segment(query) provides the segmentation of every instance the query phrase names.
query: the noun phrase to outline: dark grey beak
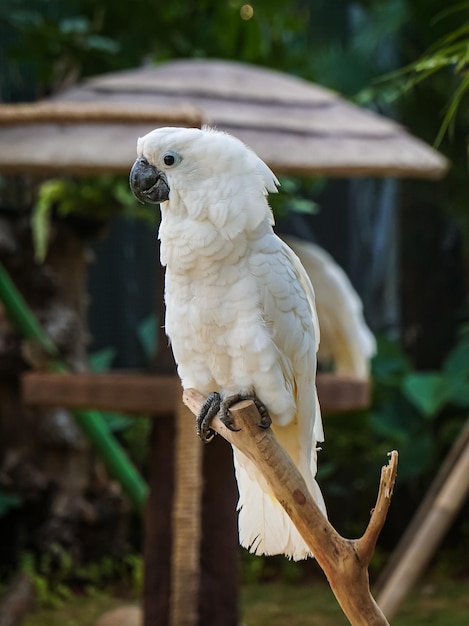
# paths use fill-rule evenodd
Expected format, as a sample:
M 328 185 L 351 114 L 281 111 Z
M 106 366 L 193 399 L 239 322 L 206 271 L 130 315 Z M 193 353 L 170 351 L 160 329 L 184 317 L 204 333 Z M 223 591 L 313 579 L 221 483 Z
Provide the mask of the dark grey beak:
M 138 157 L 131 170 L 129 180 L 132 191 L 136 198 L 143 203 L 160 203 L 169 199 L 169 186 L 165 174 L 149 163 L 147 159 L 143 157 Z

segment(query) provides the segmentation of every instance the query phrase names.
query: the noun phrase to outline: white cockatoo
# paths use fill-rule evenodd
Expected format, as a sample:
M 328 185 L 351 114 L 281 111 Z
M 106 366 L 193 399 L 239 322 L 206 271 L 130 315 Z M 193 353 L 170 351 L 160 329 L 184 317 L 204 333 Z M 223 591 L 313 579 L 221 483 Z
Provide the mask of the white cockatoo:
M 198 419 L 199 433 L 207 440 L 212 434 L 207 419 L 220 408 L 226 424 L 230 427 L 228 408 L 232 396 L 256 397 L 268 410 L 276 436 L 297 465 L 318 505 L 325 511 L 324 503 L 316 478 L 316 444 L 324 439 L 315 383 L 316 362 L 319 334 L 313 291 L 310 280 L 295 254 L 272 230 L 273 218 L 267 199 L 267 192 L 275 192 L 278 181 L 267 165 L 239 140 L 227 134 L 208 128 L 194 129 L 168 127 L 156 129 L 137 141 L 138 156 L 130 175 L 131 188 L 138 199 L 144 202 L 161 203 L 161 221 L 159 231 L 162 264 L 166 267 L 165 292 L 166 313 L 165 328 L 170 340 L 184 389 L 193 387 L 209 398 Z M 239 542 L 255 554 L 284 554 L 295 560 L 306 558 L 311 552 L 290 519 L 269 489 L 262 475 L 248 458 L 234 448 L 234 460 L 239 492 Z M 268 424 L 265 414 L 260 425 Z
M 376 352 L 376 339 L 364 320 L 362 302 L 344 271 L 324 249 L 310 242 L 290 236 L 283 236 L 284 240 L 299 257 L 314 287 L 316 294 L 316 308 L 319 322 L 321 339 L 318 354 L 319 362 L 327 364 L 331 362 L 335 373 L 367 379 L 370 369 L 370 361 Z

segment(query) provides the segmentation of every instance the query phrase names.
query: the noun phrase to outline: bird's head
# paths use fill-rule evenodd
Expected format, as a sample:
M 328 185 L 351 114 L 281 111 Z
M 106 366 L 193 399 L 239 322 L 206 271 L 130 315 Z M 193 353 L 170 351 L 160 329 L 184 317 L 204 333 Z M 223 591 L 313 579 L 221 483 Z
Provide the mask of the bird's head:
M 246 213 L 257 212 L 249 207 L 259 203 L 270 213 L 265 197 L 267 191 L 275 192 L 278 182 L 271 170 L 256 155 L 239 140 L 225 133 L 208 128 L 199 129 L 191 128 L 165 127 L 157 129 L 138 139 L 137 148 L 138 156 L 130 172 L 130 185 L 134 194 L 140 202 L 161 203 L 169 200 L 169 206 L 178 203 L 183 205 L 188 214 L 195 219 L 208 219 L 213 222 L 230 221 L 230 212 L 239 211 L 244 205 Z

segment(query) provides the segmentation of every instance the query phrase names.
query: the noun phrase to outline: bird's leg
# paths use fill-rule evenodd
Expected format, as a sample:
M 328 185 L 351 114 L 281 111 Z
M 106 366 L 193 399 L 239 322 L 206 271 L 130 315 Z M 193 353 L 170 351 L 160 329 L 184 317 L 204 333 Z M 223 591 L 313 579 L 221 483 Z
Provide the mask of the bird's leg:
M 243 400 L 252 400 L 257 408 L 261 417 L 261 419 L 257 426 L 265 429 L 270 427 L 272 421 L 266 407 L 255 394 L 236 394 L 226 398 L 221 402 L 220 409 L 220 419 L 228 429 L 235 432 L 239 430 L 234 428 L 233 424 L 233 420 L 229 411 L 230 407 Z
M 201 407 L 196 419 L 196 424 L 197 434 L 204 443 L 208 443 L 212 440 L 216 433 L 210 426 L 211 422 L 220 410 L 221 402 L 220 394 L 216 392 L 212 392 L 207 397 Z
M 215 416 L 220 412 L 220 419 L 225 426 L 234 433 L 241 429 L 234 428 L 234 423 L 230 412 L 230 408 L 237 403 L 243 400 L 252 400 L 258 409 L 261 419 L 257 426 L 265 429 L 270 427 L 271 421 L 268 411 L 264 404 L 253 394 L 236 394 L 228 397 L 222 400 L 220 394 L 216 392 L 212 392 L 207 397 L 201 407 L 196 419 L 196 427 L 198 435 L 204 443 L 209 443 L 216 434 L 210 425 Z

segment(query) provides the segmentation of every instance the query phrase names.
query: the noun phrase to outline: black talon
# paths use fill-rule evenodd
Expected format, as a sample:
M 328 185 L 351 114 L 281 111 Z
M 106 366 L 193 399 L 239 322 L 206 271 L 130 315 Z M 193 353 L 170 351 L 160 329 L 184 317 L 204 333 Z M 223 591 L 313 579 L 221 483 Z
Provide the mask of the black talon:
M 236 432 L 240 430 L 233 427 L 233 420 L 229 410 L 231 406 L 243 400 L 252 400 L 256 406 L 261 416 L 261 421 L 257 424 L 261 428 L 266 429 L 270 427 L 272 421 L 265 405 L 253 394 L 235 394 L 237 395 L 230 396 L 221 402 L 220 411 L 220 419 L 229 430 Z
M 253 394 L 236 394 L 228 397 L 222 400 L 220 394 L 216 392 L 212 392 L 207 397 L 202 405 L 196 420 L 196 424 L 197 434 L 204 443 L 209 443 L 217 433 L 209 426 L 217 413 L 220 413 L 220 419 L 227 429 L 233 432 L 237 432 L 241 429 L 234 427 L 234 421 L 230 412 L 230 408 L 237 403 L 243 400 L 252 400 L 258 409 L 261 419 L 258 425 L 261 428 L 266 429 L 270 427 L 271 421 L 268 411 L 264 404 Z
M 272 422 L 271 418 L 265 405 L 255 396 L 252 399 L 258 410 L 261 417 L 261 420 L 258 424 L 259 427 L 265 429 L 269 428 Z
M 220 407 L 220 419 L 227 429 L 233 432 L 237 432 L 241 429 L 234 427 L 234 422 L 231 414 L 229 408 L 241 400 L 244 399 L 242 395 L 236 394 L 237 395 L 230 396 L 223 400 Z
M 208 443 L 212 440 L 216 433 L 210 426 L 213 419 L 220 410 L 221 400 L 220 394 L 216 392 L 213 392 L 208 395 L 201 408 L 196 418 L 196 426 L 197 434 L 204 443 Z

